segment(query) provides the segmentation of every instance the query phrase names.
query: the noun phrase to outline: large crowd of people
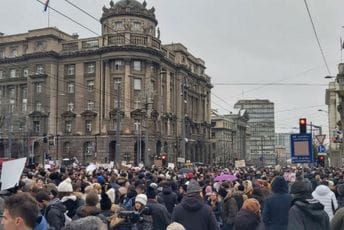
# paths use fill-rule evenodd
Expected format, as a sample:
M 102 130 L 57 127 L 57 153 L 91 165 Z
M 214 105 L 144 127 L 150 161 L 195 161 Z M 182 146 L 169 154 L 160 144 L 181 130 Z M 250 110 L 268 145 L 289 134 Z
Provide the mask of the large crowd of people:
M 344 170 L 339 168 L 283 167 L 260 168 L 248 167 L 231 169 L 214 167 L 166 168 L 157 167 L 147 168 L 110 168 L 96 167 L 91 170 L 83 166 L 75 165 L 48 168 L 25 168 L 16 187 L 0 192 L 1 229 L 10 230 L 78 229 L 121 230 L 229 230 L 328 230 L 344 230 Z M 218 180 L 219 176 L 229 179 Z

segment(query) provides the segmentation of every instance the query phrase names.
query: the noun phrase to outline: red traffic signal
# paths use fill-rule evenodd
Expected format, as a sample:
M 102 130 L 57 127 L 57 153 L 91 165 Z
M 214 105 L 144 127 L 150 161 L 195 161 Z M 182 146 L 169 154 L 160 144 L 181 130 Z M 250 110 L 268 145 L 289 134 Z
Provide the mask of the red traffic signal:
M 162 160 L 166 160 L 166 155 L 163 155 L 162 158 Z
M 307 133 L 307 122 L 306 118 L 300 118 L 299 121 L 299 132 L 302 133 Z
M 324 156 L 319 156 L 319 160 L 323 161 L 324 160 Z

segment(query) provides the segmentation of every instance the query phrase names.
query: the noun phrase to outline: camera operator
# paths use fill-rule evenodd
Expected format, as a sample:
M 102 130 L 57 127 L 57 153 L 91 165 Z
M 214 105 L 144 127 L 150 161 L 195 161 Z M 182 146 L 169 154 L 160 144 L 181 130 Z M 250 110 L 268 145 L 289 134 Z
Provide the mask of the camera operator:
M 120 211 L 116 217 L 116 215 L 111 218 L 110 223 L 110 228 L 113 230 L 153 230 L 153 221 L 148 207 L 146 207 L 147 203 L 147 196 L 144 194 L 140 194 L 136 196 L 135 200 L 134 211 Z

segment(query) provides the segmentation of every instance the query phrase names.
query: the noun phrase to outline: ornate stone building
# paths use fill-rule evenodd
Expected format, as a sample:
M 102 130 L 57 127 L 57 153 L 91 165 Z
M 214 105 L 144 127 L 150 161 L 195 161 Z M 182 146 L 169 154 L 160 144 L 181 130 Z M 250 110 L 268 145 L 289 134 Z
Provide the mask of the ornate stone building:
M 214 140 L 212 145 L 214 164 L 223 166 L 227 167 L 230 166 L 234 166 L 234 160 L 246 160 L 247 142 L 249 138 L 248 125 L 248 116 L 245 110 L 238 110 L 237 112 L 225 115 L 220 115 L 214 114 L 211 119 L 212 125 L 212 140 Z
M 45 152 L 54 159 L 76 157 L 83 162 L 97 161 L 102 162 L 114 161 L 116 156 L 118 161 L 136 162 L 142 161 L 148 166 L 158 155 L 165 154 L 171 163 L 182 159 L 207 163 L 211 163 L 210 124 L 210 92 L 212 87 L 209 76 L 205 75 L 205 64 L 203 60 L 192 55 L 183 45 L 178 43 L 162 45 L 154 7 L 148 10 L 145 0 L 142 4 L 134 0 L 122 0 L 115 3 L 111 1 L 109 8 L 103 6 L 103 14 L 101 18 L 102 34 L 98 37 L 79 39 L 77 35 L 69 35 L 55 28 L 44 28 L 13 35 L 0 35 L 0 119 L 0 156 L 34 156 L 37 161 L 42 161 Z M 116 154 L 116 133 L 120 134 L 118 149 L 121 155 Z

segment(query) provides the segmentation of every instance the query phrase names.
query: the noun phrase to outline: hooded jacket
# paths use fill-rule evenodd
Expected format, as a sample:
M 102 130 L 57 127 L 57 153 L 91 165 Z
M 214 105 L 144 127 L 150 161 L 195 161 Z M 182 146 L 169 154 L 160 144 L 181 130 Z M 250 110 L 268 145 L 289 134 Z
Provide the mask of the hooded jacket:
M 177 222 L 181 224 L 188 230 L 219 230 L 216 220 L 215 216 L 212 210 L 208 205 L 204 204 L 201 198 L 196 194 L 189 194 L 183 198 L 182 202 L 175 207 L 172 214 L 171 222 Z
M 234 223 L 235 229 L 246 230 L 259 230 L 263 229 L 263 226 L 260 221 L 260 217 L 252 212 L 248 210 L 242 208 L 238 213 L 235 219 Z
M 266 230 L 286 230 L 288 225 L 288 214 L 291 204 L 292 199 L 291 195 L 287 193 L 288 191 L 288 187 L 287 183 L 283 177 L 278 176 L 273 179 L 272 185 L 272 189 L 273 193 L 268 196 L 264 203 L 263 214 L 263 220 L 266 226 Z
M 45 213 L 44 215 L 51 228 L 56 229 L 61 229 L 64 225 L 65 227 L 65 213 L 67 210 L 64 204 L 57 199 L 53 199 L 53 200 L 49 202 L 47 208 L 45 209 Z
M 327 214 L 324 210 L 324 206 L 318 201 L 313 199 L 301 200 L 303 199 L 297 199 L 292 201 L 293 205 L 289 211 L 288 226 L 288 230 L 329 230 L 329 218 Z
M 173 209 L 178 202 L 178 198 L 177 194 L 173 192 L 170 186 L 164 186 L 162 192 L 161 192 L 157 195 L 160 197 L 170 214 L 173 212 Z
M 323 205 L 324 205 L 324 209 L 328 215 L 330 220 L 334 217 L 333 207 L 335 211 L 338 207 L 337 199 L 336 198 L 334 193 L 330 190 L 328 186 L 323 185 L 319 185 L 312 194 L 313 198 L 317 200 Z

